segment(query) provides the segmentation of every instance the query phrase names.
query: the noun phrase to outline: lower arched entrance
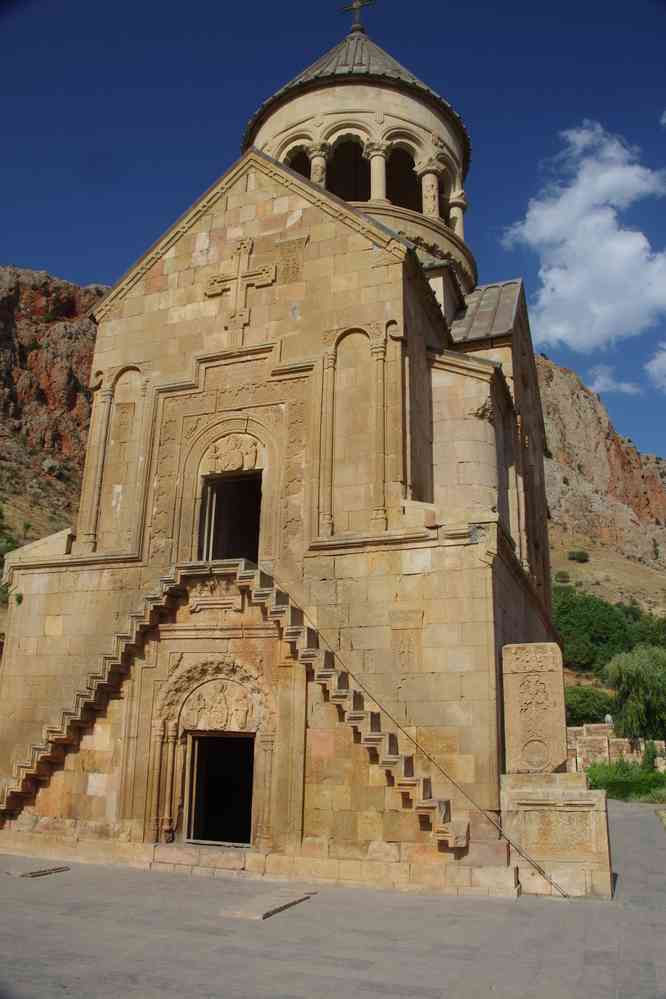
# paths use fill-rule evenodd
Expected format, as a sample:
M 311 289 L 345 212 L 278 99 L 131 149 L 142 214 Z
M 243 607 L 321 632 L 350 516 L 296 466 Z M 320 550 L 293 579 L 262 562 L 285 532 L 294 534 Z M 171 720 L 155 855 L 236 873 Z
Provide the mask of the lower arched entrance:
M 254 734 L 221 734 L 214 732 L 190 735 L 190 750 L 191 770 L 188 790 L 187 839 L 193 842 L 250 844 L 252 837 L 252 811 L 254 775 Z
M 247 845 L 270 839 L 272 765 L 275 734 L 275 713 L 273 699 L 261 675 L 232 656 L 183 654 L 164 688 L 156 706 L 151 757 L 152 821 L 155 839 Z

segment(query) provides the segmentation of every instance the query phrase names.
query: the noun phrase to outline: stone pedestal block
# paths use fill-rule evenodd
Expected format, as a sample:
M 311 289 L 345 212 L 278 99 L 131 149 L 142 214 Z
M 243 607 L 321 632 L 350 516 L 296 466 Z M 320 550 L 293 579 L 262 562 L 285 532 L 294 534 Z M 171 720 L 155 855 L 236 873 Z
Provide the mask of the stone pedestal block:
M 609 898 L 612 894 L 612 873 L 608 830 L 606 792 L 588 790 L 584 774 L 558 773 L 554 774 L 503 775 L 501 781 L 502 826 L 508 836 L 541 865 L 554 881 L 569 895 L 590 895 Z M 519 876 L 523 892 L 530 894 L 560 894 L 513 849 L 511 862 L 519 864 Z

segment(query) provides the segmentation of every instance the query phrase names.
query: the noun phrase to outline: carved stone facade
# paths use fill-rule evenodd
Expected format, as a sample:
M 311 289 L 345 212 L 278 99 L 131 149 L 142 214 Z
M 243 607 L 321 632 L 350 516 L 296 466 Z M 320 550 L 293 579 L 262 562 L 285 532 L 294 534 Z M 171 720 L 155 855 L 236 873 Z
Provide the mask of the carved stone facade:
M 454 319 L 475 310 L 475 261 L 453 220 L 469 158 L 466 131 L 450 107 L 389 65 L 390 75 L 306 82 L 254 120 L 247 151 L 123 278 L 96 310 L 98 333 L 91 381 L 95 399 L 77 528 L 20 550 L 5 560 L 11 585 L 24 599 L 12 603 L 0 678 L 0 849 L 117 860 L 183 868 L 222 867 L 276 875 L 433 888 L 450 893 L 517 894 L 524 872 L 483 812 L 500 817 L 505 725 L 509 767 L 558 778 L 560 709 L 545 661 L 524 645 L 529 668 L 502 673 L 501 646 L 551 640 L 541 413 L 524 297 L 515 282 L 478 336 L 457 337 Z M 360 140 L 374 195 L 367 204 L 348 203 L 330 192 L 343 160 L 335 158 L 346 135 Z M 419 212 L 390 202 L 392 158 L 411 150 L 421 176 L 406 176 L 425 195 Z M 218 830 L 230 800 L 248 822 L 241 837 Z M 526 820 L 525 837 L 551 837 L 540 816 Z M 193 808 L 208 817 L 205 835 L 191 820 Z M 517 684 L 517 714 L 501 698 Z M 582 820 L 574 819 L 571 834 L 583 843 Z M 288 158 L 300 144 L 308 156 Z

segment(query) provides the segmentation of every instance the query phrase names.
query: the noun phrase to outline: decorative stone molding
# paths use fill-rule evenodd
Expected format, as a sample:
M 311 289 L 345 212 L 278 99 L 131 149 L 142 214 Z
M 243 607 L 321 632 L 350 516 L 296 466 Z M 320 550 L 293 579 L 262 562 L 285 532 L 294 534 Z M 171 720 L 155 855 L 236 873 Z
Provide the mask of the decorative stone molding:
M 326 142 L 321 142 L 319 143 L 313 143 L 306 147 L 306 153 L 311 160 L 317 157 L 322 157 L 327 160 L 330 150 L 330 145 Z
M 241 613 L 243 609 L 242 597 L 236 588 L 230 586 L 225 580 L 215 576 L 208 576 L 193 582 L 189 590 L 189 608 L 191 615 L 206 610 L 221 610 Z
M 436 156 L 417 161 L 414 165 L 414 170 L 417 175 L 421 177 L 425 174 L 433 174 L 439 177 L 446 171 L 446 163 L 440 158 Z
M 306 152 L 309 158 L 311 171 L 310 178 L 311 182 L 321 187 L 325 187 L 326 183 L 326 175 L 327 161 L 330 150 L 329 143 L 320 143 L 312 144 L 306 147 Z
M 374 157 L 379 157 L 386 158 L 388 154 L 390 147 L 388 142 L 373 140 L 367 140 L 364 146 L 363 152 L 364 158 L 371 159 Z
M 176 511 L 177 537 L 177 549 L 182 560 L 197 559 L 198 528 L 204 489 L 204 476 L 216 470 L 229 471 L 259 469 L 263 470 L 260 538 L 261 542 L 260 559 L 272 559 L 279 539 L 279 503 L 282 466 L 279 460 L 279 448 L 275 436 L 275 428 L 271 430 L 256 418 L 227 412 L 208 414 L 192 435 L 177 476 L 179 491 L 179 507 Z

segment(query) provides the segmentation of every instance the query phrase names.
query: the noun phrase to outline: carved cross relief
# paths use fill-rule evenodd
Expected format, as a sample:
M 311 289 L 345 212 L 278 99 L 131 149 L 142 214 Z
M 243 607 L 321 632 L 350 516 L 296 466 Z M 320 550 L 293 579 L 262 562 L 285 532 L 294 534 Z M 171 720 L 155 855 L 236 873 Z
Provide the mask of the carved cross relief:
M 232 273 L 215 275 L 210 278 L 205 289 L 206 296 L 211 297 L 227 294 L 229 306 L 224 316 L 224 329 L 242 334 L 243 328 L 250 324 L 250 310 L 247 303 L 247 294 L 250 287 L 267 287 L 276 280 L 276 265 L 272 264 L 253 268 L 249 267 L 253 244 L 252 239 L 244 239 L 237 244 L 232 255 Z

